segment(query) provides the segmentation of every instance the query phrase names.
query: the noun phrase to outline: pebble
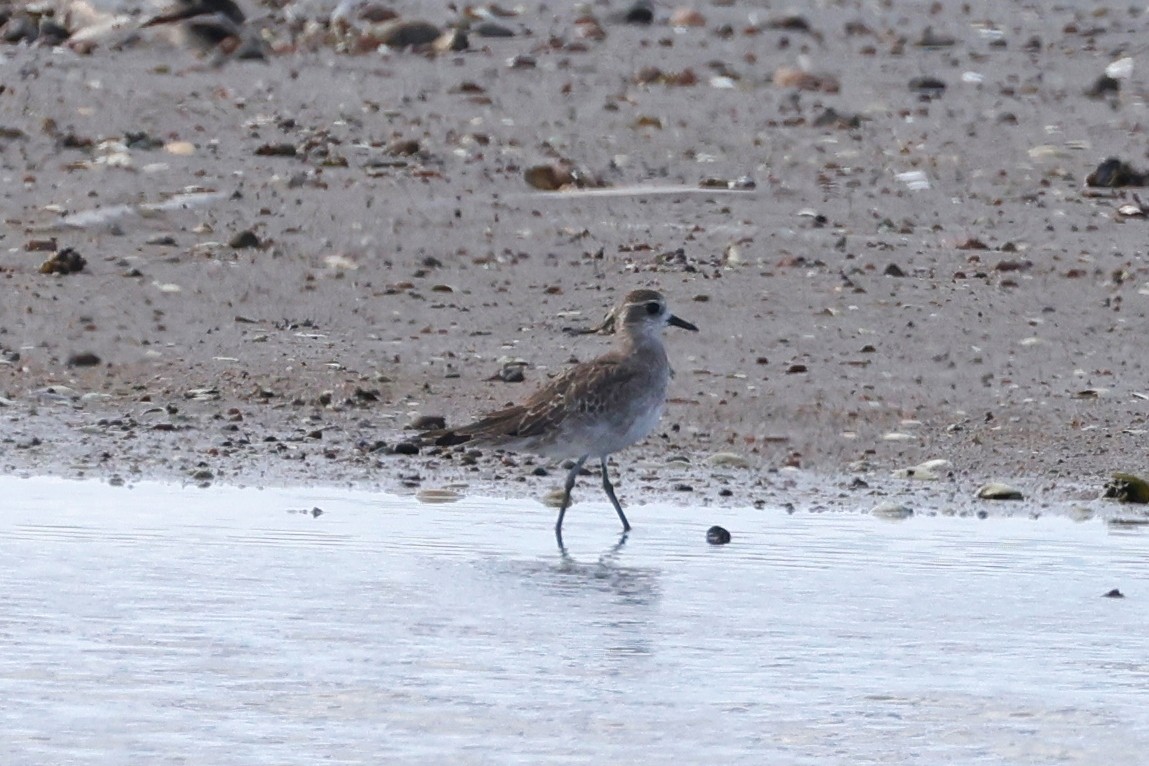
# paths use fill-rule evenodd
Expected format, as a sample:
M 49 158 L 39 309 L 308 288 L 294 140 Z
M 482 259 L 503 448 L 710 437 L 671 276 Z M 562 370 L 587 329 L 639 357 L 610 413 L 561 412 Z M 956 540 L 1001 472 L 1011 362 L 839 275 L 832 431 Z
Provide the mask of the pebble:
M 485 21 L 474 25 L 469 30 L 478 37 L 491 38 L 503 38 L 514 37 L 515 33 L 512 29 L 497 23 L 489 21 Z
M 887 502 L 878 505 L 872 509 L 871 514 L 877 517 L 890 520 L 900 520 L 912 517 L 913 513 L 912 509 L 900 504 L 893 502 Z
M 1104 594 L 1103 593 L 1103 597 L 1116 599 L 1125 598 L 1124 594 L 1118 589 L 1114 588 Z
M 933 98 L 941 96 L 944 92 L 946 88 L 945 82 L 937 78 L 925 76 L 927 77 L 915 77 L 910 80 L 908 86 L 910 90 L 916 92 L 925 98 Z
M 732 538 L 730 532 L 723 527 L 715 525 L 711 527 L 707 530 L 706 537 L 707 542 L 712 545 L 724 545 L 730 543 Z
M 716 467 L 723 467 L 746 468 L 750 467 L 750 461 L 743 456 L 736 453 L 728 452 L 719 452 L 707 457 L 706 462 L 709 466 Z
M 436 430 L 446 428 L 446 421 L 444 416 L 438 415 L 421 415 L 414 418 L 409 425 L 409 429 L 420 431 Z
M 648 25 L 652 23 L 654 17 L 653 4 L 647 0 L 636 0 L 626 11 L 623 17 L 624 22 L 630 24 L 635 24 Z
M 672 11 L 669 22 L 672 27 L 702 27 L 706 25 L 706 20 L 704 15 L 695 9 L 684 7 Z
M 791 88 L 801 90 L 834 94 L 840 91 L 840 82 L 830 74 L 815 74 L 799 68 L 783 66 L 778 68 L 772 75 L 772 83 L 778 87 Z
M 261 246 L 261 242 L 257 235 L 251 230 L 244 230 L 234 235 L 228 242 L 229 247 L 236 249 L 240 249 L 257 248 Z
M 524 180 L 531 187 L 545 191 L 554 191 L 573 184 L 575 179 L 570 164 L 563 162 L 557 162 L 553 164 L 533 166 L 524 171 Z
M 418 501 L 423 503 L 430 504 L 452 503 L 458 501 L 462 496 L 460 493 L 454 490 L 442 488 L 425 488 L 418 491 L 415 496 Z
M 90 352 L 79 352 L 69 356 L 66 363 L 68 367 L 87 367 L 96 366 L 101 363 L 100 357 L 94 353 Z
M 541 499 L 541 501 L 545 506 L 553 508 L 561 508 L 565 493 L 563 489 L 554 489 L 544 495 Z
M 979 489 L 976 496 L 981 499 L 996 500 L 1020 500 L 1024 499 L 1021 491 L 1007 484 L 994 482 L 986 484 Z
M 941 471 L 948 469 L 951 465 L 950 461 L 943 459 L 933 459 L 911 467 L 895 470 L 892 474 L 897 478 L 901 478 L 921 480 L 937 480 L 941 478 Z
M 435 25 L 427 21 L 397 19 L 377 25 L 369 33 L 369 37 L 374 43 L 394 48 L 404 48 L 413 46 L 433 44 L 440 36 L 442 31 Z

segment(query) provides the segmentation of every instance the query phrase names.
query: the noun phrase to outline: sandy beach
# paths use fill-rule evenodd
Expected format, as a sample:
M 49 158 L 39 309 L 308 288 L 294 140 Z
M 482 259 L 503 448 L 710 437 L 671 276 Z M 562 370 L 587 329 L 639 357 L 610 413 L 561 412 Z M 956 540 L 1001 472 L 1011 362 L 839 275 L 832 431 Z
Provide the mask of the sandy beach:
M 0 245 L 0 472 L 267 485 L 344 483 L 402 491 L 455 484 L 483 494 L 542 497 L 563 475 L 527 457 L 396 452 L 417 415 L 442 415 L 450 424 L 520 399 L 571 361 L 602 353 L 611 338 L 567 331 L 593 328 L 627 289 L 657 287 L 701 333 L 667 333 L 675 377 L 661 430 L 616 459 L 623 503 L 670 495 L 685 502 L 743 505 L 784 500 L 794 469 L 846 509 L 874 505 L 865 493 L 839 489 L 851 475 L 896 493 L 892 471 L 944 458 L 941 482 L 963 496 L 996 479 L 1050 495 L 1099 494 L 1109 472 L 1146 470 L 1148 226 L 1137 188 L 1088 188 L 1085 178 L 1110 156 L 1145 170 L 1147 15 L 1031 3 L 831 3 L 797 14 L 725 3 L 699 4 L 672 26 L 670 6 L 656 6 L 651 24 L 625 23 L 622 3 L 579 11 L 533 5 L 489 18 L 511 34 L 483 37 L 472 18 L 464 50 L 347 49 L 368 32 L 335 34 L 331 6 L 247 7 L 248 25 L 264 48 L 254 61 L 194 50 L 147 31 L 131 39 L 121 31 L 81 46 L 20 40 L 0 46 L 0 162 L 4 215 Z M 424 18 L 443 30 L 463 23 L 435 8 L 400 2 L 387 6 L 402 19 Z M 556 168 L 560 189 L 539 188 L 539 177 Z M 522 383 L 499 377 L 506 365 L 523 367 Z

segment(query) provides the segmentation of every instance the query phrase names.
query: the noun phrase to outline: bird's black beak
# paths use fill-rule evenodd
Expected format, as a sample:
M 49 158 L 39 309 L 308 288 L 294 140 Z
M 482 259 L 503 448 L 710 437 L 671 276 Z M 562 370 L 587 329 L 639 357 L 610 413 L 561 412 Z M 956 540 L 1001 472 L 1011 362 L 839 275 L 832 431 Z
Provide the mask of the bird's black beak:
M 674 315 L 671 315 L 668 320 L 668 324 L 677 327 L 687 330 L 697 332 L 699 328 L 693 324 Z

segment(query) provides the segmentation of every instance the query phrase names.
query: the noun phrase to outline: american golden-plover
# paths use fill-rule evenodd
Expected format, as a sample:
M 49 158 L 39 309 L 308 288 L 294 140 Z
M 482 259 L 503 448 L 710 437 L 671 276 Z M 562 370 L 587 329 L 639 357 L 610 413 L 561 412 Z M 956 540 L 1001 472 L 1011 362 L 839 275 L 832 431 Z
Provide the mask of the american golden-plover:
M 597 358 L 574 365 L 534 393 L 524 403 L 491 413 L 467 425 L 424 433 L 423 440 L 441 446 L 474 443 L 556 459 L 571 459 L 575 461 L 566 478 L 563 497 L 555 527 L 556 536 L 562 545 L 562 524 L 576 479 L 586 461 L 594 457 L 600 462 L 603 488 L 622 522 L 624 533 L 631 529 L 608 475 L 608 456 L 644 439 L 657 426 L 662 414 L 672 372 L 663 343 L 662 330 L 669 325 L 696 332 L 698 327 L 670 313 L 664 296 L 655 290 L 641 289 L 630 292 L 614 313 L 614 327 L 619 340 L 613 350 Z

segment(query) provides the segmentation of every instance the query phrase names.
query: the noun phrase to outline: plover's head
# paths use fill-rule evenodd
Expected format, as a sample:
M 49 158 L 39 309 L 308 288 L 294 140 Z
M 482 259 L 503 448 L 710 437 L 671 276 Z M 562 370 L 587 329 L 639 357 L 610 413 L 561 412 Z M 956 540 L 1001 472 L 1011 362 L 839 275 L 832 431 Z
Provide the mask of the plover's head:
M 657 291 L 646 289 L 630 291 L 616 313 L 616 320 L 624 330 L 631 334 L 641 334 L 653 331 L 657 332 L 667 325 L 671 325 L 692 331 L 699 330 L 696 326 L 670 313 L 664 296 Z

